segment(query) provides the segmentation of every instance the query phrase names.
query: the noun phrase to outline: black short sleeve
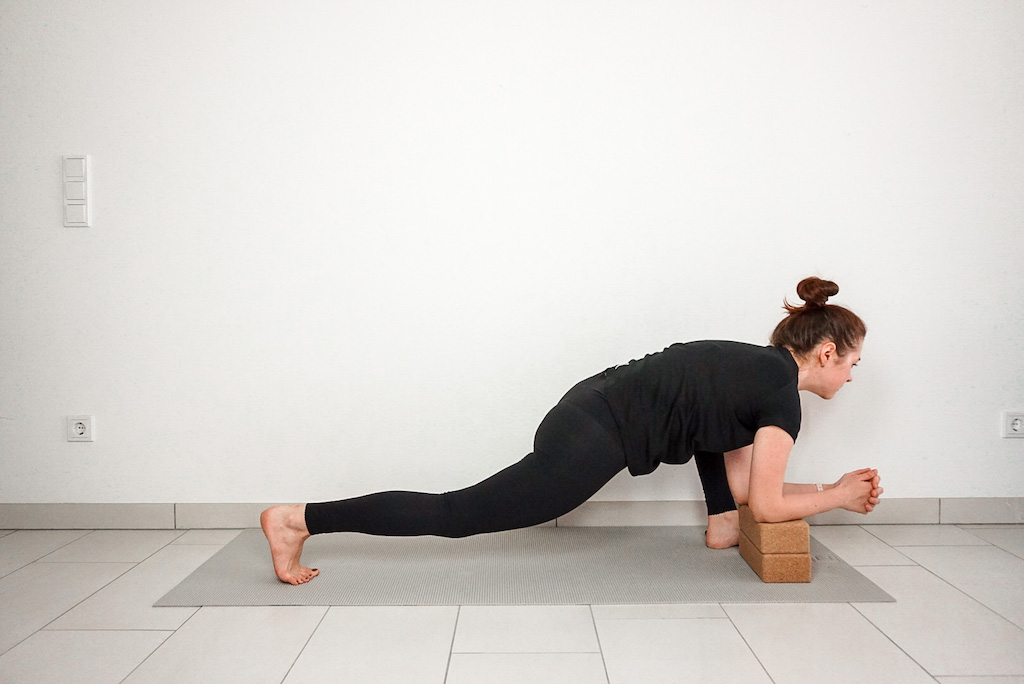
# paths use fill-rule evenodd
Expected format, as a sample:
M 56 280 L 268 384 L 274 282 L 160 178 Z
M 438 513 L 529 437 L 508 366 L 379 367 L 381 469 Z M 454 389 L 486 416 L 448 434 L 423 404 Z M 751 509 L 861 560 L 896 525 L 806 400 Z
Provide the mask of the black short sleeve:
M 784 430 L 796 441 L 800 429 L 801 419 L 801 406 L 795 381 L 781 388 L 766 398 L 764 402 L 757 412 L 756 427 L 775 426 Z

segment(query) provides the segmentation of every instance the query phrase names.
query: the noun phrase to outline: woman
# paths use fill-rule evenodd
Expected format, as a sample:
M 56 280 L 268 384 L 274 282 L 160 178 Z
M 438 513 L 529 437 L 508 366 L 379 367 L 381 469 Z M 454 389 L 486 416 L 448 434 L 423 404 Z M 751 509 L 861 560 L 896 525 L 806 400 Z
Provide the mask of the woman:
M 763 522 L 791 520 L 838 508 L 867 514 L 878 502 L 882 491 L 876 470 L 864 469 L 848 473 L 833 485 L 793 484 L 783 482 L 787 461 L 801 425 L 799 391 L 804 390 L 830 400 L 851 377 L 851 369 L 859 361 L 866 327 L 859 317 L 843 307 L 826 304 L 840 290 L 834 282 L 808 277 L 796 287 L 804 306 L 785 305 L 787 316 L 777 325 L 767 348 L 735 342 L 707 341 L 673 345 L 663 351 L 609 370 L 579 383 L 547 414 L 536 432 L 534 451 L 517 463 L 469 488 L 447 493 L 383 492 L 341 501 L 269 508 L 261 516 L 261 524 L 269 542 L 275 571 L 281 581 L 295 585 L 310 581 L 319 571 L 300 565 L 303 542 L 313 534 L 344 531 L 393 536 L 428 535 L 455 537 L 525 527 L 549 521 L 578 507 L 625 467 L 634 476 L 649 473 L 661 463 L 684 463 L 694 456 L 705 492 L 709 518 L 706 543 L 716 549 L 738 544 L 739 524 L 736 503 L 748 503 L 756 520 Z

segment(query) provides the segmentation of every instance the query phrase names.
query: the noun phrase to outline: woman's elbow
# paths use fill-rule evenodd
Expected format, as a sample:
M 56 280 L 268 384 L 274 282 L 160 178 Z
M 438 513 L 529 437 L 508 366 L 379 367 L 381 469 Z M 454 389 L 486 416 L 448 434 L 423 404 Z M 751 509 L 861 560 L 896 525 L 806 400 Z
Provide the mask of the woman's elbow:
M 749 504 L 749 509 L 754 520 L 759 523 L 767 523 L 782 522 L 787 520 L 786 516 L 778 507 L 758 501 L 751 501 Z

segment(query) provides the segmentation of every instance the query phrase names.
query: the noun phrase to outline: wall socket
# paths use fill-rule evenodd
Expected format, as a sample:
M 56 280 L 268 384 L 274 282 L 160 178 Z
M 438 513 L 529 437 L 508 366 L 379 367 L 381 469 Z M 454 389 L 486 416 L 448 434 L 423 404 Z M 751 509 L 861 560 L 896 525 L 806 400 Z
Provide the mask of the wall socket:
M 1004 412 L 1002 422 L 1002 436 L 1005 438 L 1024 438 L 1024 412 Z
M 67 441 L 72 442 L 93 442 L 95 439 L 95 416 L 67 416 Z

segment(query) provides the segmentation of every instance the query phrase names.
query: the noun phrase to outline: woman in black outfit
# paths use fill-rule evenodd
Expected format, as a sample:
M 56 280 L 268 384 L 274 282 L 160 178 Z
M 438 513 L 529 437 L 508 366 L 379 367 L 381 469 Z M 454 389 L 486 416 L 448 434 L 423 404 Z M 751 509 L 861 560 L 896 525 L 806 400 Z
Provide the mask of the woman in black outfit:
M 262 513 L 261 523 L 270 545 L 275 571 L 280 581 L 300 585 L 319 573 L 300 564 L 301 547 L 309 535 L 342 531 L 394 536 L 431 535 L 458 537 L 530 526 L 549 521 L 578 507 L 625 467 L 634 476 L 649 473 L 661 463 L 684 463 L 695 457 L 708 508 L 707 545 L 723 549 L 738 543 L 739 525 L 735 502 L 748 503 L 755 518 L 763 522 L 791 520 L 838 508 L 867 514 L 878 502 L 882 491 L 876 470 L 864 469 L 848 473 L 833 485 L 784 483 L 785 468 L 801 424 L 799 390 L 809 391 L 829 400 L 851 377 L 851 369 L 859 360 L 866 329 L 862 320 L 846 308 L 826 303 L 839 289 L 833 282 L 808 277 L 796 287 L 804 306 L 785 305 L 788 314 L 776 328 L 767 347 L 724 341 L 704 341 L 673 345 L 663 351 L 605 371 L 575 385 L 545 417 L 537 430 L 533 452 L 517 463 L 466 489 L 440 494 L 392 491 L 332 502 L 270 508 Z

